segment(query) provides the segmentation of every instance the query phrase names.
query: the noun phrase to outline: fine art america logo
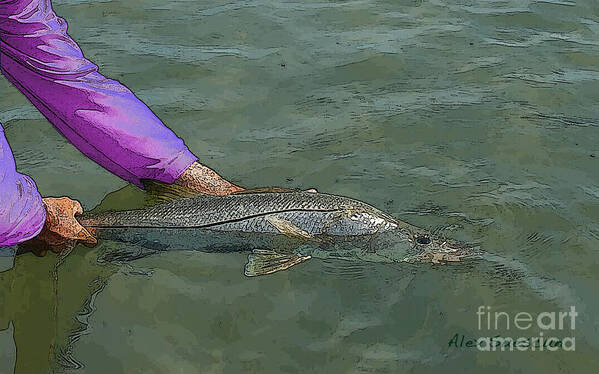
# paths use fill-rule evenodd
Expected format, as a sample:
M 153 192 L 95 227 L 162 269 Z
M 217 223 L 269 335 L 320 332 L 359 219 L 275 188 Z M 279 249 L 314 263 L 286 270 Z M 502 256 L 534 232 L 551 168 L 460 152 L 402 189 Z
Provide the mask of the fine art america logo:
M 574 306 L 570 306 L 570 311 L 544 312 L 536 314 L 525 312 L 519 312 L 512 314 L 502 311 L 492 311 L 491 306 L 479 306 L 476 315 L 478 326 L 478 330 L 488 336 L 483 336 L 476 338 L 468 338 L 464 335 L 456 333 L 449 341 L 449 347 L 462 348 L 476 348 L 481 351 L 555 351 L 559 350 L 570 351 L 575 351 L 575 338 L 572 333 L 576 327 L 576 318 L 578 314 Z M 512 336 L 503 336 L 491 333 L 499 331 L 517 332 Z M 572 335 L 564 337 L 558 337 L 554 335 Z

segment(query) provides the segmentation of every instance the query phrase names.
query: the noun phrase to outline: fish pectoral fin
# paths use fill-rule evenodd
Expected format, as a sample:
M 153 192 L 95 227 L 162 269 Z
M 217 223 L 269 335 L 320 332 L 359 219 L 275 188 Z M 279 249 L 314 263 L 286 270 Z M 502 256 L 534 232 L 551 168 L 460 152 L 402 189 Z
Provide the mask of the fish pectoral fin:
M 309 260 L 312 256 L 303 256 L 292 253 L 282 253 L 271 250 L 261 249 L 255 249 L 252 253 L 248 255 L 248 261 L 245 267 L 245 275 L 251 277 L 275 273 L 275 272 L 287 269 L 302 262 Z
M 274 216 L 269 216 L 265 219 L 271 224 L 282 234 L 291 237 L 299 238 L 304 239 L 312 239 L 313 235 L 309 234 L 309 233 L 290 222 L 284 219 Z

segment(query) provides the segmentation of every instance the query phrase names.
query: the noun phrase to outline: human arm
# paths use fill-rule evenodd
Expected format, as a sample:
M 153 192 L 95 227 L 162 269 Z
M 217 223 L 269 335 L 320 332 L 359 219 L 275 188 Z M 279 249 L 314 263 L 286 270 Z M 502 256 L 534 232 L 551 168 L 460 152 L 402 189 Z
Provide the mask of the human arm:
M 46 212 L 34 181 L 29 177 L 17 172 L 10 148 L 4 134 L 2 127 L 0 125 L 0 252 L 2 247 L 17 244 L 37 236 L 43 228 L 46 217 Z
M 79 202 L 66 198 L 41 197 L 33 180 L 29 177 L 16 171 L 15 163 L 8 143 L 0 125 L 0 251 L 5 247 L 26 242 L 35 254 L 42 255 L 49 249 L 56 251 L 60 250 L 70 241 L 79 241 L 89 244 L 95 244 L 96 240 L 75 220 L 75 215 L 82 213 L 82 208 Z
M 85 155 L 116 175 L 141 187 L 141 179 L 151 179 L 169 183 L 175 182 L 206 193 L 224 194 L 241 189 L 225 180 L 213 171 L 197 162 L 197 158 L 174 133 L 163 124 L 158 117 L 125 86 L 100 74 L 96 65 L 84 57 L 80 49 L 67 33 L 67 23 L 54 13 L 49 0 L 0 0 L 0 65 L 2 73 L 26 96 L 63 135 Z

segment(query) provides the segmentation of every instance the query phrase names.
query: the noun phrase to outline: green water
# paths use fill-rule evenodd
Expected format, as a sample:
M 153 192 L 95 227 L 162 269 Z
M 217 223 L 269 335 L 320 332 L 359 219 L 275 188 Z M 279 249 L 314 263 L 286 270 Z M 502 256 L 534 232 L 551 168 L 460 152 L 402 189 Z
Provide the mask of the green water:
M 118 249 L 106 242 L 93 249 L 78 246 L 53 273 L 57 257 L 18 256 L 13 270 L 0 275 L 0 329 L 12 321 L 17 352 L 16 373 L 448 373 L 584 373 L 599 365 L 599 281 L 599 134 L 599 3 L 593 0 L 521 0 L 257 1 L 129 0 L 114 1 L 54 0 L 55 11 L 69 21 L 69 32 L 103 74 L 127 84 L 206 163 L 237 184 L 249 187 L 271 185 L 317 189 L 364 200 L 406 221 L 467 241 L 478 241 L 494 260 L 442 266 L 364 264 L 360 266 L 313 260 L 273 275 L 250 280 L 241 274 L 247 254 L 166 253 L 123 264 L 97 262 L 104 251 Z M 82 156 L 5 79 L 0 79 L 0 117 L 20 171 L 32 175 L 44 196 L 67 195 L 80 200 L 87 210 L 126 184 Z M 575 351 L 482 352 L 475 348 L 448 344 L 455 334 L 470 339 L 487 336 L 538 337 L 541 331 L 536 324 L 524 331 L 505 327 L 479 330 L 476 312 L 481 305 L 510 314 L 567 311 L 573 305 L 578 313 L 574 330 L 543 331 L 546 337 L 575 337 Z

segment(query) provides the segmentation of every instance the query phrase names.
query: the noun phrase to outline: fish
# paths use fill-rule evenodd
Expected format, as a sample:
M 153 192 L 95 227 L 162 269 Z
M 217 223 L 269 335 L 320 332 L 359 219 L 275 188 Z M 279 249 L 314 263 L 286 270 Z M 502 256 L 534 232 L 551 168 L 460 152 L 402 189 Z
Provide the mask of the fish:
M 267 188 L 247 190 L 224 196 L 206 195 L 181 186 L 153 181 L 143 181 L 146 191 L 146 203 L 144 208 L 86 213 L 78 217 L 78 221 L 98 239 L 134 244 L 157 251 L 184 250 L 197 250 L 207 252 L 250 252 L 243 273 L 249 277 L 261 276 L 285 270 L 314 258 L 387 263 L 423 263 L 442 264 L 461 261 L 479 254 L 477 247 L 453 239 L 436 236 L 426 230 L 402 221 L 362 201 L 338 195 L 280 188 Z

